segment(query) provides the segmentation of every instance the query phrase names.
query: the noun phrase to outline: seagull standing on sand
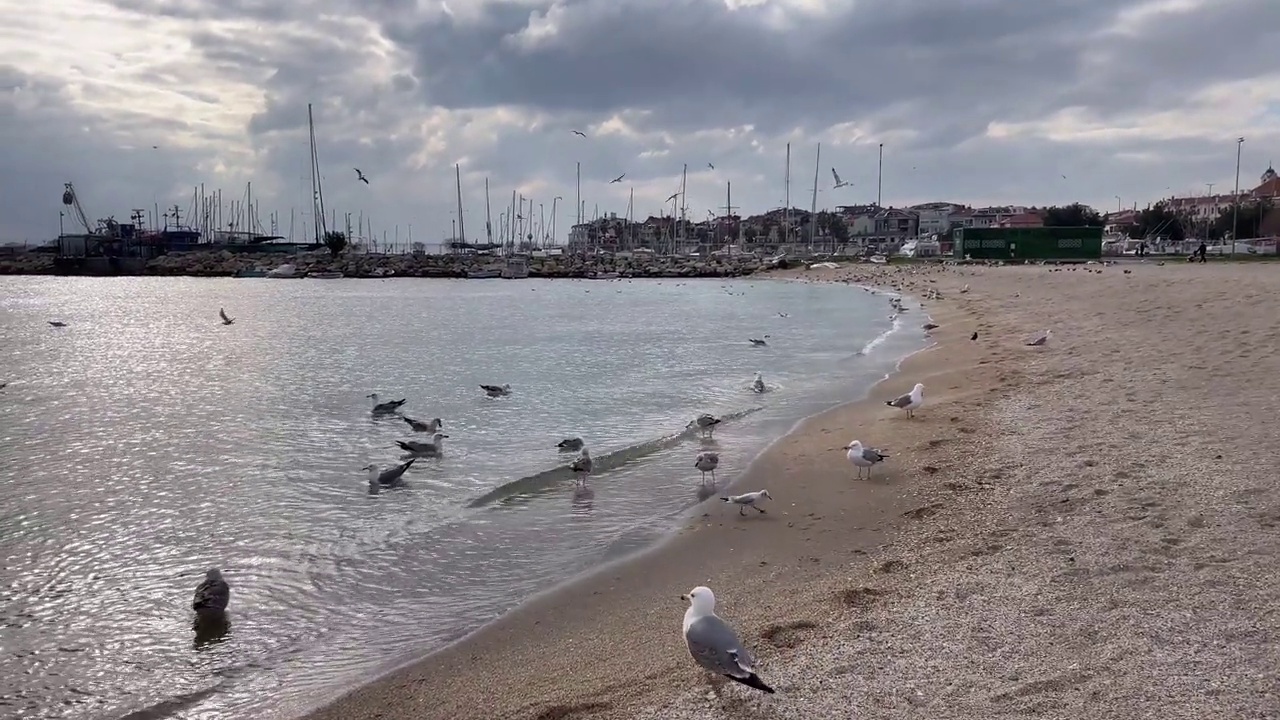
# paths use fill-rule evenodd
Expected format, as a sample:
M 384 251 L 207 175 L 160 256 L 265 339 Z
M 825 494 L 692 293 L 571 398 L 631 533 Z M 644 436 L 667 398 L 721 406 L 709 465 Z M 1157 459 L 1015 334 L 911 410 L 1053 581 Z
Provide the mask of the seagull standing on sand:
M 751 388 L 755 393 L 763 393 L 766 391 L 766 387 L 760 372 L 756 372 Z
M 401 478 L 417 458 L 411 458 L 406 462 L 382 472 L 376 464 L 370 464 L 362 468 L 368 472 L 368 483 L 371 489 L 376 490 L 379 486 L 388 487 L 399 483 Z
M 694 467 L 700 471 L 702 483 L 705 484 L 707 473 L 711 475 L 713 485 L 716 481 L 715 472 L 720 460 L 718 453 L 712 452 L 701 452 L 696 457 Z
M 434 433 L 439 431 L 442 427 L 442 420 L 439 418 L 434 418 L 428 422 L 424 422 L 407 417 L 402 417 L 405 423 L 409 425 L 414 432 L 427 432 Z
M 593 461 L 587 448 L 583 447 L 578 458 L 573 461 L 570 466 L 576 478 L 581 478 L 575 482 L 581 482 L 585 484 L 587 478 L 591 473 L 593 469 Z
M 1043 331 L 1043 333 L 1034 339 L 1026 343 L 1027 346 L 1046 346 L 1051 337 L 1051 330 L 1047 329 Z
M 692 658 L 705 670 L 770 694 L 776 692 L 758 677 L 753 656 L 741 643 L 732 628 L 715 614 L 715 597 L 712 591 L 704 586 L 698 586 L 681 598 L 691 603 L 683 617 L 683 634 Z
M 390 401 L 383 403 L 379 402 L 379 395 L 376 393 L 370 393 L 367 397 L 373 401 L 372 413 L 375 415 L 382 415 L 394 413 L 407 401 L 404 398 L 397 401 Z
M 686 430 L 696 428 L 701 431 L 703 436 L 709 438 L 713 435 L 715 427 L 723 421 L 711 415 L 706 413 L 700 415 L 686 426 Z
M 508 384 L 504 384 L 500 386 L 496 385 L 481 384 L 479 387 L 490 397 L 499 397 L 509 395 L 511 391 L 511 386 Z
M 352 168 L 357 173 L 357 177 L 358 181 L 364 182 L 367 186 L 370 183 L 359 168 Z
M 912 390 L 908 393 L 898 397 L 892 400 L 886 401 L 885 405 L 905 410 L 908 418 L 912 418 L 915 410 L 922 406 L 924 399 L 923 392 L 925 386 L 921 383 L 916 383 Z
M 235 320 L 227 316 L 224 309 L 220 308 L 219 313 L 221 321 L 224 326 L 233 324 Z
M 442 441 L 449 436 L 437 431 L 433 436 L 431 441 L 427 442 L 417 441 L 396 441 L 396 445 L 406 452 L 414 455 L 427 456 L 437 456 L 441 454 L 442 450 Z
M 562 452 L 572 452 L 581 450 L 584 446 L 584 442 L 581 438 L 575 437 L 564 439 L 557 444 L 557 448 Z
M 230 586 L 223 578 L 221 572 L 217 567 L 207 570 L 206 579 L 198 585 L 195 591 L 191 608 L 199 615 L 224 613 L 229 603 L 230 593 Z
M 751 507 L 760 513 L 765 514 L 765 510 L 756 504 L 759 501 L 766 498 L 772 500 L 772 497 L 767 489 L 763 489 L 759 491 L 738 495 L 721 497 L 722 501 L 735 504 L 739 506 L 739 514 L 745 516 L 745 507 Z
M 860 441 L 855 440 L 843 448 L 847 451 L 847 459 L 858 468 L 858 478 L 862 479 L 862 468 L 867 469 L 867 479 L 871 478 L 871 468 L 876 464 L 890 457 L 875 449 L 869 448 L 864 448 Z

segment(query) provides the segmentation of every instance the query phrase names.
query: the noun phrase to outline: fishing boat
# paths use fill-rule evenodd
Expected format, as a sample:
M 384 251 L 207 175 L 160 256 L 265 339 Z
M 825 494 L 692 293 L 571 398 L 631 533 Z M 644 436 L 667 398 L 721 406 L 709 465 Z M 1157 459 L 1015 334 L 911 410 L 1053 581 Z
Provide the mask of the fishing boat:
M 526 259 L 522 257 L 512 257 L 507 260 L 506 266 L 500 272 L 500 276 L 505 279 L 525 279 L 529 277 L 529 271 Z
M 339 271 L 325 271 L 321 272 L 311 272 L 307 274 L 307 277 L 313 279 L 323 279 L 327 280 L 336 279 L 340 279 L 344 277 L 343 273 Z

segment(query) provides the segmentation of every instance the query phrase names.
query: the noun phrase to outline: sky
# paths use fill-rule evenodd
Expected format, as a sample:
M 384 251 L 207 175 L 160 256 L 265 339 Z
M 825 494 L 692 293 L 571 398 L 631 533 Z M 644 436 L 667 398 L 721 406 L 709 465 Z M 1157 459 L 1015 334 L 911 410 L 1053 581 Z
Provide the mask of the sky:
M 450 236 L 457 213 L 455 165 L 460 168 L 466 233 L 470 239 L 484 233 L 487 178 L 491 219 L 497 227 L 515 192 L 533 201 L 531 214 L 563 239 L 573 221 L 578 187 L 587 214 L 626 213 L 631 192 L 636 219 L 661 212 L 687 165 L 685 204 L 693 220 L 724 212 L 728 184 L 735 212 L 756 213 L 783 205 L 789 142 L 791 205 L 810 207 L 817 161 L 818 208 L 874 202 L 893 207 L 938 200 L 972 204 L 1143 206 L 1164 196 L 1229 191 L 1235 181 L 1237 138 L 1243 136 L 1241 186 L 1250 188 L 1280 150 L 1280 4 L 1273 0 L 356 0 L 0 0 L 0 241 L 44 241 L 58 234 L 63 182 L 73 182 L 90 220 L 178 204 L 185 217 L 197 187 L 240 201 L 249 182 L 264 226 L 274 211 L 279 233 L 301 238 L 312 227 L 307 106 L 312 103 L 326 209 L 356 226 L 363 215 L 376 235 L 436 243 Z M 833 166 L 849 185 L 833 188 Z

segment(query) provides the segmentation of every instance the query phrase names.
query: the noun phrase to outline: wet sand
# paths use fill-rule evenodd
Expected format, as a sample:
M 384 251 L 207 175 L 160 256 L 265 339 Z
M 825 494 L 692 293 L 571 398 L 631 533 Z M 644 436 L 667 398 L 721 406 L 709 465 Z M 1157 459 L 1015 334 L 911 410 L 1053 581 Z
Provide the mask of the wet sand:
M 770 449 L 733 490 L 769 488 L 776 500 L 746 518 L 712 500 L 686 529 L 655 550 L 538 597 L 462 642 L 352 693 L 311 718 L 445 719 L 953 717 L 1076 717 L 1089 710 L 1114 718 L 1265 717 L 1280 707 L 1280 681 L 1274 656 L 1280 634 L 1280 575 L 1274 571 L 1280 536 L 1280 494 L 1272 489 L 1278 465 L 1266 444 L 1280 404 L 1280 332 L 1267 305 L 1280 289 L 1274 265 L 1149 263 L 1121 267 L 874 267 L 789 273 L 810 280 L 894 284 L 919 297 L 936 288 L 944 298 L 907 311 L 908 322 L 933 316 L 937 345 L 910 358 L 866 400 L 825 412 Z M 761 675 L 779 691 L 774 697 L 730 685 L 717 700 L 689 658 L 680 635 L 681 594 L 699 583 L 716 590 L 719 612 L 758 654 Z M 870 481 L 858 479 L 839 448 L 855 437 L 892 455 Z M 928 404 L 911 421 L 882 402 L 923 381 Z M 1055 332 L 1047 348 L 1026 348 L 1024 339 L 1046 326 Z

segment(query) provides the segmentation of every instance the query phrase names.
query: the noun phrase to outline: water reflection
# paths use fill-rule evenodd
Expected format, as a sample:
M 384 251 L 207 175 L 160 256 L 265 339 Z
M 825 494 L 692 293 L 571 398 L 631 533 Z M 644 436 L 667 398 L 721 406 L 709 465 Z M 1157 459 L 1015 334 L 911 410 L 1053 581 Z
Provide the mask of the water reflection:
M 231 630 L 231 624 L 229 614 L 224 611 L 206 611 L 197 613 L 193 622 L 193 630 L 195 634 L 193 649 L 201 651 L 224 641 L 228 636 Z
M 580 484 L 574 488 L 571 506 L 571 514 L 579 517 L 590 516 L 594 505 L 595 492 L 592 488 L 585 484 Z

